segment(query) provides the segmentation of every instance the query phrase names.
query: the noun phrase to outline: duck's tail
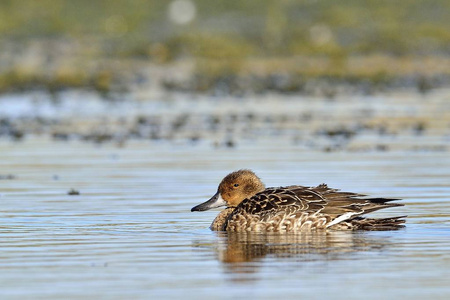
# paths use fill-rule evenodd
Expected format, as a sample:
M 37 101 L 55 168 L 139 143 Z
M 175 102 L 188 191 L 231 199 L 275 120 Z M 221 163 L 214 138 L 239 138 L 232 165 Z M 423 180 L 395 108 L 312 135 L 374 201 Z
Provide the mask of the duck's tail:
M 355 230 L 368 230 L 372 231 L 385 230 L 396 230 L 405 227 L 404 225 L 406 216 L 397 216 L 399 217 L 383 218 L 371 218 L 357 217 L 349 220 L 345 223 L 350 223 L 351 228 Z

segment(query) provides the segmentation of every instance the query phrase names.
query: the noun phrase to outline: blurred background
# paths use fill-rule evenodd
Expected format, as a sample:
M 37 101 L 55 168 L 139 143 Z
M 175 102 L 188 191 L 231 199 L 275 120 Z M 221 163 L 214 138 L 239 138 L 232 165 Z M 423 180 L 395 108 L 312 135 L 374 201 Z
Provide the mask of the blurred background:
M 196 142 L 205 139 L 216 146 L 234 147 L 237 141 L 262 137 L 287 136 L 290 143 L 299 144 L 306 148 L 325 150 L 342 149 L 360 132 L 383 136 L 387 134 L 412 133 L 412 138 L 424 133 L 437 134 L 440 140 L 429 147 L 443 149 L 442 138 L 448 131 L 448 109 L 445 89 L 450 85 L 450 21 L 448 14 L 450 3 L 444 0 L 395 2 L 391 1 L 294 1 L 290 0 L 226 1 L 177 0 L 171 1 L 66 0 L 18 1 L 1 0 L 0 8 L 0 136 L 19 140 L 28 135 L 49 135 L 56 140 L 79 139 L 100 142 L 114 140 L 121 144 L 131 138 Z M 355 147 L 387 150 L 389 141 L 371 141 Z M 315 144 L 321 136 L 331 138 L 331 142 Z
M 334 93 L 332 85 L 349 85 L 366 93 L 389 87 L 413 87 L 423 91 L 449 83 L 450 63 L 450 20 L 448 16 L 450 3 L 444 0 L 384 1 L 371 0 L 338 2 L 330 0 L 315 1 L 271 0 L 230 1 L 184 0 L 165 1 L 139 0 L 122 1 L 114 0 L 69 0 L 15 1 L 1 0 L 0 5 L 0 87 L 1 93 L 37 89 L 53 91 L 69 88 L 89 88 L 105 93 L 136 89 L 140 83 L 142 89 L 149 88 L 149 81 L 167 90 L 236 94 L 274 90 L 282 92 L 323 93 L 328 96 Z M 332 90 L 323 91 L 325 85 Z M 149 68 L 159 69 L 152 73 Z

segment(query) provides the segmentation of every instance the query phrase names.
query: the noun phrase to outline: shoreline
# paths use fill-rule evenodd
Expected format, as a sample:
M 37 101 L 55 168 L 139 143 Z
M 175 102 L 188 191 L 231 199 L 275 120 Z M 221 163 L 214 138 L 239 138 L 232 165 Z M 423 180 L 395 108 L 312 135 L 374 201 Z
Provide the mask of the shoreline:
M 415 55 L 411 54 L 395 55 L 386 53 L 327 55 L 322 54 L 284 55 L 249 55 L 241 52 L 233 56 L 199 56 L 188 54 L 169 59 L 163 59 L 164 51 L 145 56 L 133 55 L 108 55 L 102 52 L 102 43 L 95 41 L 88 47 L 86 43 L 68 39 L 48 39 L 37 38 L 20 43 L 11 41 L 1 43 L 0 66 L 0 94 L 33 90 L 44 90 L 54 93 L 68 89 L 92 89 L 106 96 L 118 93 L 126 93 L 138 90 L 149 92 L 156 90 L 172 91 L 211 95 L 247 95 L 271 92 L 320 96 L 332 98 L 342 93 L 372 95 L 392 89 L 413 88 L 422 94 L 436 88 L 450 87 L 450 56 L 442 55 Z
M 448 122 L 450 114 L 447 109 L 448 89 L 437 89 L 423 95 L 412 90 L 381 94 L 375 96 L 353 95 L 338 95 L 332 101 L 328 98 L 274 93 L 250 96 L 245 98 L 232 96 L 216 97 L 171 92 L 149 95 L 142 101 L 143 94 L 130 94 L 118 101 L 108 100 L 95 92 L 74 90 L 55 95 L 46 92 L 10 95 L 0 97 L 0 139 L 18 141 L 35 136 L 47 137 L 54 141 L 81 141 L 98 144 L 114 143 L 121 147 L 131 140 L 163 141 L 179 145 L 193 145 L 206 142 L 217 148 L 233 148 L 246 143 L 266 143 L 272 140 L 306 150 L 333 151 L 395 151 L 399 150 L 450 151 Z
M 243 60 L 184 59 L 162 64 L 140 59 L 89 59 L 82 62 L 59 58 L 53 64 L 47 65 L 40 56 L 27 66 L 15 65 L 6 70 L 0 70 L 0 94 L 13 93 L 34 90 L 45 90 L 52 93 L 70 89 L 91 89 L 106 96 L 116 93 L 126 93 L 138 90 L 144 91 L 159 90 L 210 95 L 232 95 L 241 96 L 271 92 L 319 96 L 331 98 L 341 94 L 354 94 L 371 95 L 397 89 L 414 89 L 420 93 L 426 93 L 433 89 L 450 87 L 450 58 L 433 56 L 427 57 L 395 57 L 386 55 L 363 56 L 350 57 L 338 63 L 325 57 L 301 57 L 251 58 Z

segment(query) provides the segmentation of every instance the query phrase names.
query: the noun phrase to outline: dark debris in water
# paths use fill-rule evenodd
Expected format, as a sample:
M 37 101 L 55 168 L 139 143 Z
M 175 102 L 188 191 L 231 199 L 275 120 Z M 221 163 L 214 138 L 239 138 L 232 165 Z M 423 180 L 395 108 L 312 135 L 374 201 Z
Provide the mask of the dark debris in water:
M 80 192 L 79 191 L 72 188 L 73 189 L 71 189 L 66 193 L 69 195 L 80 195 Z
M 0 174 L 0 180 L 13 180 L 17 178 L 15 175 L 11 174 L 4 174 L 6 175 Z
M 347 128 L 335 128 L 331 129 L 328 129 L 320 131 L 318 132 L 321 134 L 323 134 L 331 138 L 344 138 L 349 139 L 353 137 L 357 134 L 357 131 L 353 129 Z
M 0 138 L 18 141 L 29 136 L 48 136 L 57 142 L 80 141 L 98 144 L 107 143 L 115 144 L 119 147 L 125 147 L 128 140 L 146 140 L 152 142 L 173 142 L 177 145 L 184 144 L 193 146 L 208 143 L 214 148 L 236 148 L 246 142 L 257 143 L 258 141 L 269 140 L 275 143 L 287 142 L 307 150 L 314 150 L 326 152 L 345 151 L 390 151 L 398 149 L 409 149 L 414 151 L 421 148 L 420 140 L 438 132 L 440 142 L 427 149 L 447 149 L 446 140 L 449 133 L 443 129 L 435 130 L 436 124 L 442 126 L 442 120 L 428 119 L 420 115 L 406 118 L 402 114 L 386 117 L 370 107 L 346 111 L 344 115 L 337 115 L 327 112 L 328 101 L 324 100 L 323 107 L 318 111 L 307 107 L 314 102 L 305 102 L 305 108 L 298 106 L 293 111 L 272 109 L 278 107 L 278 103 L 273 103 L 266 111 L 250 110 L 223 112 L 214 109 L 210 112 L 182 111 L 175 113 L 142 113 L 119 118 L 106 116 L 87 120 L 74 118 L 66 119 L 36 117 L 0 118 Z M 402 144 L 400 138 L 408 137 L 413 142 Z M 239 108 L 240 102 L 235 104 Z
M 18 141 L 22 140 L 25 135 L 25 131 L 24 131 L 17 126 L 17 124 L 10 119 L 6 118 L 1 118 L 0 121 L 0 137 L 3 136 L 7 136 L 13 140 Z
M 427 127 L 425 122 L 417 122 L 414 126 L 413 124 L 413 129 L 416 134 L 416 135 L 420 135 L 423 134 L 426 129 L 426 127 Z

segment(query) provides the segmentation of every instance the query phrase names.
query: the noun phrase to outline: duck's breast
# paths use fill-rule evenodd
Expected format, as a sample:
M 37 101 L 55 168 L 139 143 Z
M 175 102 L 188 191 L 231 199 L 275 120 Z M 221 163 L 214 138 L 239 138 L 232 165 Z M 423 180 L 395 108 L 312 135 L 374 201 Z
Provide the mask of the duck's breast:
M 226 230 L 238 232 L 243 231 L 272 232 L 287 232 L 308 230 L 317 229 L 322 229 L 326 228 L 326 224 L 330 221 L 330 218 L 324 215 L 320 215 L 316 214 L 312 215 L 305 212 L 301 212 L 292 214 L 282 212 L 270 216 L 259 214 L 250 214 L 246 213 L 236 214 L 232 214 L 228 219 L 226 223 Z

